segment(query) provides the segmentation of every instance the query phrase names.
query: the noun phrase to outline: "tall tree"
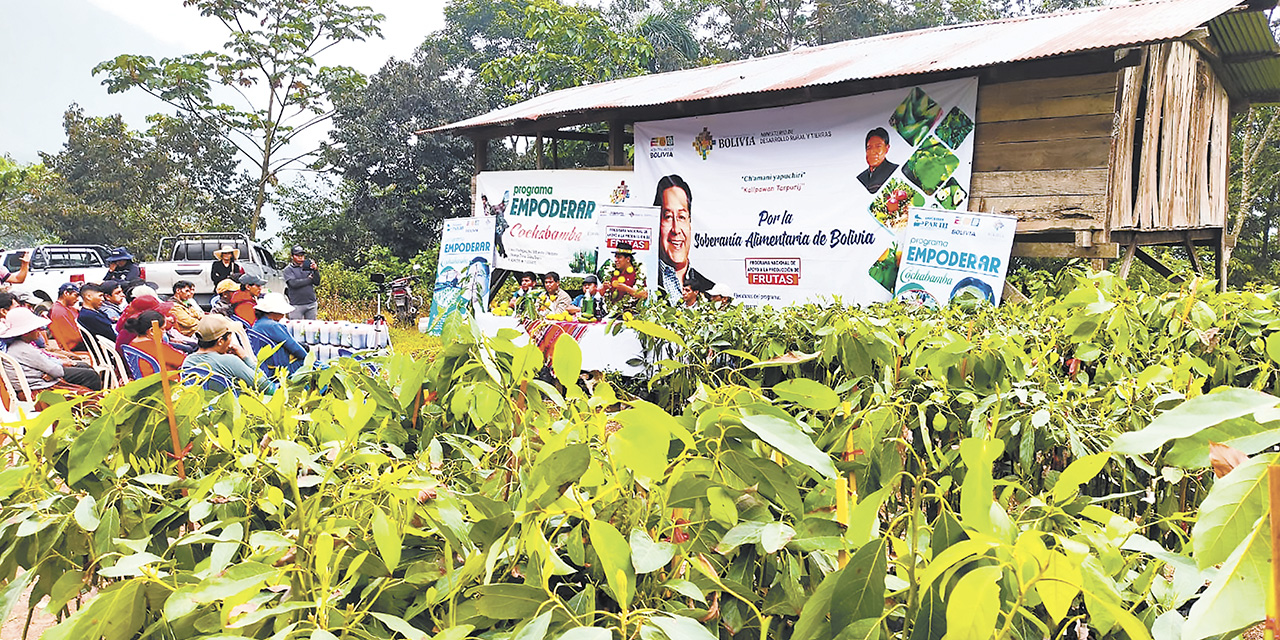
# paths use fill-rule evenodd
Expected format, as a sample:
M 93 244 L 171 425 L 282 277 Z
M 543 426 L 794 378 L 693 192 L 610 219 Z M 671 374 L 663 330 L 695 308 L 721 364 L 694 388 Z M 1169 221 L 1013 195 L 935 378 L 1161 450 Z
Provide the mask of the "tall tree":
M 473 148 L 470 141 L 447 135 L 414 135 L 418 131 L 469 117 L 495 107 L 496 97 L 485 94 L 477 84 L 458 80 L 458 72 L 430 41 L 409 61 L 391 61 L 372 77 L 365 90 L 339 98 L 330 142 L 326 147 L 326 157 L 351 185 L 350 207 L 374 240 L 389 246 L 394 254 L 407 259 L 438 238 L 442 219 L 470 215 L 469 185 L 473 170 Z
M 104 82 L 111 94 L 139 88 L 223 133 L 253 166 L 256 174 L 250 233 L 255 235 L 261 224 L 262 208 L 280 170 L 318 158 L 318 148 L 285 150 L 300 134 L 333 116 L 332 100 L 363 87 L 364 77 L 349 66 L 320 66 L 315 57 L 341 42 L 380 36 L 379 23 L 384 17 L 367 7 L 349 6 L 334 0 L 184 0 L 184 4 L 196 6 L 202 16 L 218 20 L 230 34 L 222 51 L 211 51 L 157 60 L 145 55 L 124 54 L 96 66 L 93 73 L 106 75 Z M 218 86 L 242 99 L 238 104 L 219 102 L 214 95 Z

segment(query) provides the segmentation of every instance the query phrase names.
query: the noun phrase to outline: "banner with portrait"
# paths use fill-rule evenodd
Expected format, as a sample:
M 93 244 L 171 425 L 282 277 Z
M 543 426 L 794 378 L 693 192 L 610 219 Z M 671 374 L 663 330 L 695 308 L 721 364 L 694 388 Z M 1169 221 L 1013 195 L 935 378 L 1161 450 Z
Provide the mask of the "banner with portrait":
M 544 273 L 555 270 L 562 278 L 597 273 L 607 256 L 598 255 L 602 241 L 598 219 L 604 205 L 629 205 L 638 202 L 630 188 L 633 172 L 569 170 L 536 170 L 532 171 L 483 172 L 476 176 L 475 200 L 476 216 L 493 218 L 494 222 L 495 267 L 503 269 Z
M 971 172 L 978 79 L 967 78 L 791 106 L 635 124 L 635 196 L 662 207 L 659 241 L 659 273 L 650 275 L 651 287 L 660 287 L 672 297 L 691 290 L 713 296 L 731 296 L 743 303 L 781 305 L 838 296 L 845 302 L 863 304 L 891 299 L 901 253 L 897 237 L 913 207 L 929 206 L 958 211 L 967 205 Z
M 903 256 L 895 288 L 895 298 L 929 307 L 944 306 L 953 300 L 968 296 L 998 305 L 1001 299 L 1017 223 L 1016 216 L 949 211 L 935 208 L 920 208 L 911 210 L 909 223 L 902 236 Z
M 436 279 L 434 284 L 427 331 L 432 335 L 440 335 L 446 321 L 454 313 L 466 313 L 472 303 L 477 302 L 483 306 L 488 299 L 491 266 L 494 254 L 494 218 L 444 219 Z

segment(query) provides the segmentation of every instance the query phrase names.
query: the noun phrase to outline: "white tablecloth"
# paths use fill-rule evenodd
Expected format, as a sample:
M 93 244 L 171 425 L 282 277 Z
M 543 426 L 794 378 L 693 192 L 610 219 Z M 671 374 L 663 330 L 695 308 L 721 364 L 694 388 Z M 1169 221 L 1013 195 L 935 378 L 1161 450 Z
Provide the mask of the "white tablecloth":
M 615 335 L 609 335 L 606 323 L 601 322 L 588 325 L 586 331 L 578 340 L 582 355 L 582 371 L 612 371 L 628 376 L 635 376 L 644 373 L 643 364 L 637 365 L 628 364 L 628 360 L 645 360 L 644 351 L 637 332 L 631 329 L 624 328 Z M 517 345 L 526 343 L 530 340 L 515 316 L 498 316 L 487 313 L 477 313 L 474 318 L 483 335 L 494 337 L 501 328 L 510 328 L 520 332 L 521 336 L 516 339 Z

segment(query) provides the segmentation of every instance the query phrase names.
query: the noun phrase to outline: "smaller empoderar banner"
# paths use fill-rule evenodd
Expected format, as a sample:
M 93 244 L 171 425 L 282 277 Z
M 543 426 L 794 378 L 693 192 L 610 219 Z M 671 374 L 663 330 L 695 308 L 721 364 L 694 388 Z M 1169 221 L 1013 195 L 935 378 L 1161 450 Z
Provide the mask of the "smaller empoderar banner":
M 598 275 L 602 280 L 615 278 L 612 258 L 620 243 L 630 244 L 634 253 L 633 264 L 638 273 L 648 282 L 646 288 L 650 289 L 654 286 L 658 259 L 657 236 L 660 219 L 660 208 L 653 206 L 636 206 L 602 205 L 598 215 L 600 242 L 598 260 L 600 267 Z
M 1017 217 L 996 214 L 961 212 L 935 208 L 911 208 L 909 223 L 902 233 L 903 250 L 895 288 L 896 299 L 932 307 L 944 306 L 957 297 L 971 296 L 999 305 L 1016 229 Z
M 456 313 L 466 313 L 471 303 L 478 300 L 483 305 L 488 298 L 491 265 L 494 257 L 494 237 L 495 219 L 491 217 L 448 219 L 444 221 L 437 272 L 428 322 L 428 333 L 439 336 L 450 315 Z
M 496 222 L 494 242 L 496 252 L 494 266 L 519 272 L 530 271 L 540 274 L 555 270 L 562 278 L 598 273 L 605 256 L 597 256 L 602 241 L 598 216 L 605 205 L 630 205 L 636 202 L 629 185 L 632 179 L 632 172 L 575 170 L 535 170 L 531 171 L 483 172 L 476 176 L 476 217 L 492 217 Z

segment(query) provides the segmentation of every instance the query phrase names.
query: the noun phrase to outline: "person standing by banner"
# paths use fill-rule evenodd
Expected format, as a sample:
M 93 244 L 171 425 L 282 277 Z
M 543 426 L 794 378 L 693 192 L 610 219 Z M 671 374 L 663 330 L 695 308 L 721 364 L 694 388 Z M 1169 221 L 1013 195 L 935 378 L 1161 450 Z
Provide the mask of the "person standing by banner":
M 618 242 L 615 249 L 612 267 L 606 274 L 601 287 L 607 297 L 611 312 L 617 315 L 626 312 L 633 312 L 637 310 L 641 301 L 648 297 L 647 280 L 643 270 L 643 266 L 635 263 L 633 246 L 627 242 Z
M 659 288 L 666 293 L 671 304 L 678 304 L 685 300 L 686 288 L 691 291 L 708 291 L 716 284 L 703 276 L 690 266 L 689 253 L 692 236 L 691 223 L 691 187 L 678 175 L 673 174 L 662 177 L 657 186 L 654 205 L 662 208 L 659 231 Z

